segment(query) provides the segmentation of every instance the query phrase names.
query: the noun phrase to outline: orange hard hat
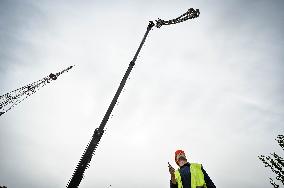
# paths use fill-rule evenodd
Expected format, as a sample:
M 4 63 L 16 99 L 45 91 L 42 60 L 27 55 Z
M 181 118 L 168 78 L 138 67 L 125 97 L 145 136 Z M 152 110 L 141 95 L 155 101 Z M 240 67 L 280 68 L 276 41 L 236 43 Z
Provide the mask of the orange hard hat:
M 177 155 L 184 154 L 185 156 L 185 152 L 182 150 L 177 150 L 175 153 L 175 161 L 178 165 L 177 160 Z

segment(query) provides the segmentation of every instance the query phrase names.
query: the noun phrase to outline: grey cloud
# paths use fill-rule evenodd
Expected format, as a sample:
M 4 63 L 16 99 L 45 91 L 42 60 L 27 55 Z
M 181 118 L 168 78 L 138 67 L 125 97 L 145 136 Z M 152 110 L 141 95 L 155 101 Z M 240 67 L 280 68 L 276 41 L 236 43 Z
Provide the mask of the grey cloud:
M 106 187 L 111 184 L 113 188 L 126 187 L 169 187 L 168 161 L 174 165 L 173 152 L 180 148 L 186 150 L 192 162 L 201 162 L 218 187 L 269 187 L 269 171 L 257 160 L 257 155 L 279 150 L 273 140 L 277 134 L 281 134 L 283 118 L 283 27 L 283 1 L 197 1 L 156 1 L 86 1 L 82 2 L 70 1 L 57 2 L 53 1 L 0 1 L 0 81 L 2 94 L 48 74 L 75 63 L 75 68 L 44 88 L 1 118 L 0 123 L 0 183 L 9 187 L 61 187 L 66 185 L 93 131 L 99 124 L 130 60 L 133 56 L 144 33 L 149 19 L 170 18 L 192 7 L 201 9 L 200 18 L 178 25 L 155 29 L 151 32 L 115 109 L 108 123 L 106 132 L 80 187 Z

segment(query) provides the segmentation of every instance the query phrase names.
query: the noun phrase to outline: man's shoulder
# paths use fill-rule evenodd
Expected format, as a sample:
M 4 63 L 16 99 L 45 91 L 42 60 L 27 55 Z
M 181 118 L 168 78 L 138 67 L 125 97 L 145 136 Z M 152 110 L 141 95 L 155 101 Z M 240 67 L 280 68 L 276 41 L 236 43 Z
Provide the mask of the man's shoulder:
M 190 163 L 190 166 L 195 167 L 202 168 L 202 164 L 198 163 Z

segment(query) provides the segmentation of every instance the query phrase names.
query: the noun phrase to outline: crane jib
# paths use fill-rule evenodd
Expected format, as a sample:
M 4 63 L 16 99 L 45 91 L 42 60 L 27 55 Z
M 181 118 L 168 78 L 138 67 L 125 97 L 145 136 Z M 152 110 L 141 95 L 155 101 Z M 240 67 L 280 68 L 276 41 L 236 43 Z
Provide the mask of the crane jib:
M 189 19 L 193 19 L 199 17 L 199 9 L 194 10 L 193 8 L 189 8 L 187 12 L 176 18 L 171 20 L 165 21 L 161 19 L 156 20 L 156 24 L 152 21 L 149 22 L 147 29 L 137 50 L 133 58 L 130 62 L 126 71 L 114 96 L 103 118 L 99 127 L 95 129 L 91 139 L 86 148 L 73 174 L 66 187 L 69 188 L 77 188 L 84 176 L 85 169 L 89 167 L 89 164 L 102 136 L 104 133 L 104 129 L 107 122 L 109 118 L 123 88 L 135 64 L 135 62 L 151 29 L 155 26 L 159 28 L 164 25 L 168 25 L 175 24 L 185 21 Z

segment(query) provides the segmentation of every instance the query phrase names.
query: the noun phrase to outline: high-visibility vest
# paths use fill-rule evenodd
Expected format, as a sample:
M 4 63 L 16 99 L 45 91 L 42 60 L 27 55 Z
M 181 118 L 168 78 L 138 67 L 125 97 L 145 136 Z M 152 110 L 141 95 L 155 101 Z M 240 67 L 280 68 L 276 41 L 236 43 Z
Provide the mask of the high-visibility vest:
M 206 188 L 206 184 L 204 179 L 204 175 L 201 169 L 201 164 L 194 163 L 190 163 L 190 167 L 191 181 L 191 188 Z M 175 178 L 178 185 L 178 188 L 183 188 L 181 176 L 179 170 L 176 170 L 175 173 Z

